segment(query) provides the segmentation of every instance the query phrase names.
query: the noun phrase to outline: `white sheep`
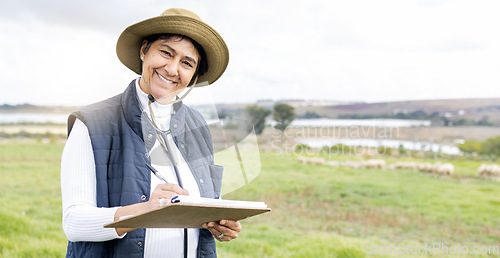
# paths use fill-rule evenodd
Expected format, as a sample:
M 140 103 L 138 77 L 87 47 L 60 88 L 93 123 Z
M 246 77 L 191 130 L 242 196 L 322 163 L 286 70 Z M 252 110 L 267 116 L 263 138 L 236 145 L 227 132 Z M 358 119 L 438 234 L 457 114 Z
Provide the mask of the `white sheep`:
M 326 161 L 325 165 L 326 165 L 334 167 L 339 167 L 340 165 L 338 161 Z
M 413 170 L 417 168 L 417 164 L 413 162 L 397 162 L 393 164 L 393 167 L 396 169 L 398 169 Z
M 491 165 L 490 170 L 490 174 L 495 177 L 500 177 L 500 166 L 496 165 Z
M 343 167 L 358 169 L 362 167 L 361 164 L 361 162 L 353 161 L 345 161 L 340 163 L 340 166 Z
M 500 166 L 496 165 L 490 165 L 482 164 L 478 169 L 478 173 L 480 177 L 500 177 Z
M 439 165 L 437 169 L 437 173 L 441 175 L 446 175 L 448 176 L 453 175 L 454 171 L 454 167 L 453 164 L 450 163 L 447 163 Z
M 433 164 L 431 168 L 431 171 L 429 171 L 433 174 L 437 174 L 439 173 L 439 169 L 441 165 L 442 164 L 438 162 L 434 164 Z
M 363 162 L 362 161 L 362 166 L 366 168 L 376 168 L 381 169 L 385 168 L 386 164 L 386 161 L 382 159 L 370 159 Z
M 308 160 L 309 165 L 310 164 L 317 165 L 323 165 L 325 164 L 325 160 L 326 159 L 317 157 L 313 157 Z
M 421 172 L 429 173 L 432 172 L 432 166 L 433 168 L 432 164 L 427 162 L 428 163 L 423 163 L 417 164 L 417 169 Z
M 483 164 L 481 164 L 479 168 L 478 167 L 477 171 L 479 175 L 479 177 L 484 177 L 489 176 L 489 165 Z
M 297 158 L 300 163 L 310 164 L 317 165 L 323 165 L 325 164 L 325 160 L 324 158 L 314 157 L 306 157 L 300 156 Z
M 377 168 L 382 169 L 384 169 L 386 165 L 386 161 L 382 159 L 378 159 L 377 161 L 376 159 L 377 164 Z

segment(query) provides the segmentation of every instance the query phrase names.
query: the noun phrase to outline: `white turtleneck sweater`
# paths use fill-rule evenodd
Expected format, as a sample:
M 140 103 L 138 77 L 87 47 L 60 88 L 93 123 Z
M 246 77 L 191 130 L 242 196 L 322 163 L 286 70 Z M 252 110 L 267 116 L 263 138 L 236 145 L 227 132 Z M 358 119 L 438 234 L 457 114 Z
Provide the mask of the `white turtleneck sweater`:
M 122 238 L 126 235 L 118 236 L 114 228 L 102 228 L 103 225 L 114 221 L 115 212 L 120 207 L 104 208 L 98 208 L 96 202 L 96 177 L 95 162 L 88 129 L 83 122 L 77 119 L 68 138 L 62 154 L 61 167 L 61 185 L 63 209 L 63 229 L 70 242 L 83 241 L 98 242 Z M 147 228 L 146 233 L 144 257 L 183 257 L 183 229 L 165 229 Z M 200 196 L 198 186 L 187 164 L 169 134 L 169 146 L 178 165 L 178 169 L 185 189 L 189 191 L 190 196 Z M 151 163 L 168 182 L 177 184 L 177 179 L 170 161 L 157 140 L 150 153 Z M 159 127 L 163 130 L 169 130 L 173 104 L 162 105 L 154 101 L 151 105 Z M 198 243 L 199 229 L 188 229 L 188 257 L 196 257 L 196 250 Z M 135 83 L 137 95 L 142 108 L 151 119 L 151 115 L 148 106 L 148 95 L 141 90 L 137 79 Z M 158 184 L 164 183 L 151 172 L 151 194 Z

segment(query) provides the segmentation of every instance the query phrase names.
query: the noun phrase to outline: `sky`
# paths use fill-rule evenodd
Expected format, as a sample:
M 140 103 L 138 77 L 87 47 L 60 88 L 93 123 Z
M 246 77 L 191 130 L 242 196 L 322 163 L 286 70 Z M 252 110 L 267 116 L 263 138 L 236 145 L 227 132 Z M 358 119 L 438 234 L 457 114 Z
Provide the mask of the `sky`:
M 116 42 L 123 29 L 135 23 L 158 15 L 168 8 L 177 7 L 192 10 L 223 36 L 230 51 L 230 62 L 225 74 L 213 85 L 193 90 L 194 96 L 213 100 L 218 103 L 250 103 L 265 99 L 275 100 L 290 99 L 374 102 L 431 99 L 500 97 L 500 34 L 497 29 L 500 24 L 500 2 L 495 0 L 350 0 L 306 0 L 302 1 L 278 0 L 207 0 L 203 1 L 187 0 L 77 0 L 69 1 L 43 0 L 0 0 L 0 73 L 0 104 L 84 105 L 93 103 L 121 93 L 137 75 L 121 64 L 116 55 Z

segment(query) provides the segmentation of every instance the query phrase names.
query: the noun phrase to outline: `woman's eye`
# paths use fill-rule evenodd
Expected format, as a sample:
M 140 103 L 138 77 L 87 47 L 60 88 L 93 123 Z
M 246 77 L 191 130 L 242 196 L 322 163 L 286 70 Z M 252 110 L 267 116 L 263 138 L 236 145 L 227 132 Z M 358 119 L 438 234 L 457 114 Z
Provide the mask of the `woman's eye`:
M 163 50 L 161 50 L 161 52 L 169 56 L 172 56 L 170 52 Z
M 194 66 L 192 64 L 186 61 L 183 62 L 183 63 L 188 66 L 192 68 Z

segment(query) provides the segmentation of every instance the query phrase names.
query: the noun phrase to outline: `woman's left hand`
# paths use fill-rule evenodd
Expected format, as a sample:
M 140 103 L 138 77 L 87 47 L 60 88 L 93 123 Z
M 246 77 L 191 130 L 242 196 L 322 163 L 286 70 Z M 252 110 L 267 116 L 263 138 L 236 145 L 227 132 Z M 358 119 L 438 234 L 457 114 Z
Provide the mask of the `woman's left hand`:
M 205 223 L 204 222 L 203 227 L 209 230 L 215 238 L 216 239 L 222 242 L 224 242 L 229 241 L 238 237 L 238 235 L 242 228 L 240 223 L 238 221 L 226 220 L 222 220 L 218 222 L 211 222 Z

